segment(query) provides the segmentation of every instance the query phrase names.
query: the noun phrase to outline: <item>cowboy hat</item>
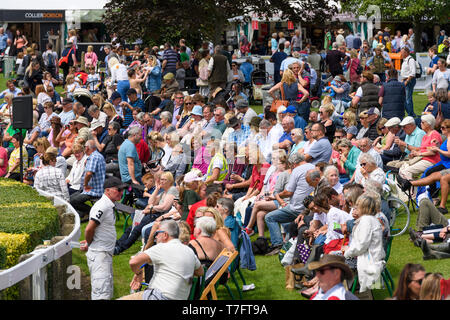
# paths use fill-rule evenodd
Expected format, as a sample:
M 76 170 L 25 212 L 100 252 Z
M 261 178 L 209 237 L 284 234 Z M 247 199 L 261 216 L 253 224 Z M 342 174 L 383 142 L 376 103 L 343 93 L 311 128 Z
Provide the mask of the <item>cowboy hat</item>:
M 319 261 L 314 261 L 309 263 L 308 266 L 309 270 L 318 270 L 322 269 L 327 266 L 332 267 L 338 268 L 342 270 L 345 279 L 350 280 L 353 278 L 353 273 L 349 266 L 345 263 L 345 258 L 342 256 L 334 255 L 330 254 L 326 254 L 322 256 Z

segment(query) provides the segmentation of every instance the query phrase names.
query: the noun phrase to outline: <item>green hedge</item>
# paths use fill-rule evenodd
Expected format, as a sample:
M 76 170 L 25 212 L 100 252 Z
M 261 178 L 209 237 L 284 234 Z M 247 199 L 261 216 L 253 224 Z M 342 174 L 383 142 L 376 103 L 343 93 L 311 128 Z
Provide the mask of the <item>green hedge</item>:
M 14 234 L 25 234 L 29 235 L 29 240 L 27 246 L 27 250 L 32 250 L 36 245 L 41 244 L 43 240 L 50 239 L 54 236 L 58 235 L 60 231 L 60 227 L 58 214 L 51 201 L 40 195 L 36 190 L 31 187 L 15 181 L 0 178 L 0 232 Z
M 30 253 L 37 245 L 42 244 L 43 240 L 50 239 L 60 233 L 60 226 L 58 213 L 52 202 L 45 197 L 39 195 L 37 191 L 31 187 L 13 180 L 0 178 L 0 269 L 6 269 L 15 265 L 22 254 Z M 14 300 L 19 299 L 19 290 L 17 284 L 0 292 L 0 300 Z

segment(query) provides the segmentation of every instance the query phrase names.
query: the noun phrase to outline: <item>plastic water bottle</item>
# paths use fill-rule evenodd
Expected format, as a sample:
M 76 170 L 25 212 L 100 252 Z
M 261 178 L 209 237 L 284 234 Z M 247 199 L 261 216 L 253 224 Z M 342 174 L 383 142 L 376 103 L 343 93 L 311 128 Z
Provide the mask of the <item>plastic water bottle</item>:
M 72 249 L 75 248 L 80 248 L 80 243 L 77 241 L 70 241 L 70 243 L 68 243 Z

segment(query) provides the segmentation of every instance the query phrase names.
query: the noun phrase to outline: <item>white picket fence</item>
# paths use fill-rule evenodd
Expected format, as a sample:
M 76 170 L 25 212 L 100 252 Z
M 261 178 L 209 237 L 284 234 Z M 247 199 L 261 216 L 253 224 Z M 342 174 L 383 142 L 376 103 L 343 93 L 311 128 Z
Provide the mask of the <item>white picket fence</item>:
M 80 227 L 80 221 L 79 216 L 73 207 L 67 202 L 60 198 L 41 190 L 37 190 L 41 195 L 54 198 L 53 202 L 55 206 L 60 205 L 67 205 L 67 211 L 73 214 L 75 218 L 74 228 L 71 233 L 62 240 L 53 245 L 50 245 L 44 248 L 37 249 L 30 253 L 31 257 L 20 263 L 8 269 L 0 271 L 0 291 L 14 285 L 26 278 L 32 275 L 32 288 L 33 286 L 32 296 L 33 300 L 46 300 L 45 289 L 46 271 L 45 267 L 50 263 L 58 259 L 67 253 L 72 250 L 71 245 L 72 241 L 78 242 L 81 234 Z

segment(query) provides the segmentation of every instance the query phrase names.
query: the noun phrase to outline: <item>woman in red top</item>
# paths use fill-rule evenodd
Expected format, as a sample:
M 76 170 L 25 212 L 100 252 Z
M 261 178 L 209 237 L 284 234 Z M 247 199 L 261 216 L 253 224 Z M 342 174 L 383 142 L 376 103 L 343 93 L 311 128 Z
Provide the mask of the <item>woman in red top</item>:
M 421 175 L 426 169 L 432 166 L 441 160 L 439 153 L 429 149 L 435 146 L 440 146 L 442 143 L 441 135 L 434 129 L 435 125 L 435 117 L 430 114 L 421 116 L 421 127 L 426 133 L 422 140 L 420 147 L 410 147 L 412 150 L 407 158 L 411 159 L 400 167 L 399 174 L 404 178 L 412 181 L 413 177 Z M 413 162 L 408 162 L 412 159 L 416 160 Z

